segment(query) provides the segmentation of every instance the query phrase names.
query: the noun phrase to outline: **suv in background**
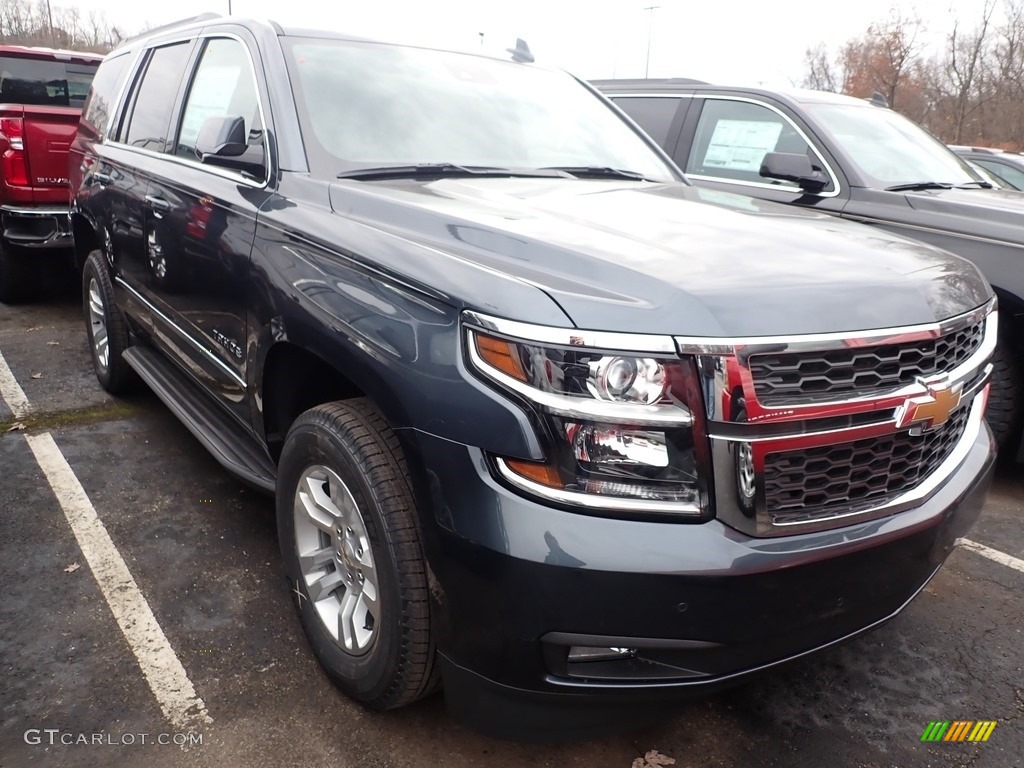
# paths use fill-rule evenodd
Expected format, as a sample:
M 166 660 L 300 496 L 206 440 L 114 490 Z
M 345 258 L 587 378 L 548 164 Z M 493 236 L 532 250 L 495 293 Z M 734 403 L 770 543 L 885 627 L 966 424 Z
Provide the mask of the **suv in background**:
M 81 52 L 0 45 L 0 301 L 11 303 L 26 301 L 35 295 L 46 270 L 54 268 L 54 256 L 71 256 L 73 243 L 69 225 L 68 149 L 76 131 L 83 103 L 102 56 Z
M 1024 190 L 1024 155 L 991 148 L 960 146 L 951 145 L 950 149 L 960 156 L 975 163 L 989 173 L 995 176 L 1000 184 L 1008 188 L 1019 191 Z
M 602 80 L 592 82 L 669 153 L 690 180 L 701 187 L 739 193 L 843 217 L 935 245 L 976 262 L 999 296 L 1002 322 L 987 417 L 1007 459 L 1024 459 L 1024 244 L 1024 197 L 995 189 L 964 161 L 916 124 L 882 105 L 833 93 L 718 86 L 687 79 L 645 80 Z
M 997 324 L 991 288 L 973 265 L 937 249 L 827 216 L 692 187 L 646 135 L 573 76 L 536 65 L 520 45 L 510 60 L 374 42 L 232 18 L 159 29 L 109 54 L 97 73 L 72 150 L 73 229 L 80 258 L 87 334 L 99 383 L 114 394 L 143 379 L 230 472 L 275 496 L 282 560 L 312 652 L 346 694 L 374 709 L 396 708 L 429 694 L 443 680 L 449 708 L 490 732 L 529 738 L 560 738 L 665 716 L 672 702 L 848 638 L 894 617 L 924 587 L 980 513 L 995 454 L 983 417 Z

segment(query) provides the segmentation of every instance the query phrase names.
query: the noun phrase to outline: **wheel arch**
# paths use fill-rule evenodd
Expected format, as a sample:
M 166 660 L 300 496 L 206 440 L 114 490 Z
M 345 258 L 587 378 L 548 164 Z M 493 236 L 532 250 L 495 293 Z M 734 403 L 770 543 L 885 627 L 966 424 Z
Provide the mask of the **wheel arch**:
M 73 212 L 71 216 L 71 225 L 74 243 L 74 256 L 76 269 L 80 271 L 84 268 L 85 262 L 91 252 L 101 248 L 101 240 L 93 223 L 83 214 L 79 212 Z

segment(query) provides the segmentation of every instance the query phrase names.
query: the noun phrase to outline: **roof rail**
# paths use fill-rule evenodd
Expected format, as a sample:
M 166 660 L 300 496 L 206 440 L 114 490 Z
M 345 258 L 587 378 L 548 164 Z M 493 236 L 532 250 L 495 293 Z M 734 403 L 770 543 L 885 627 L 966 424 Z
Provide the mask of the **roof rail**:
M 182 25 L 212 20 L 222 18 L 222 14 L 214 12 L 205 12 L 194 16 L 181 19 L 146 30 L 124 41 L 128 43 L 158 34 L 165 31 L 170 30 Z

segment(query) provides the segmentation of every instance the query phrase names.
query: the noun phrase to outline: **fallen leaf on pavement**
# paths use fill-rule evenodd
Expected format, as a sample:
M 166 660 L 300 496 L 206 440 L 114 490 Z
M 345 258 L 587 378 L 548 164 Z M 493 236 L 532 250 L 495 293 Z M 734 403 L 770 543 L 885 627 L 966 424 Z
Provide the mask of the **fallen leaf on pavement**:
M 8 432 L 17 431 L 21 431 L 25 429 L 25 425 L 20 422 L 15 422 L 10 425 L 6 431 Z
M 676 763 L 675 759 L 662 754 L 656 750 L 650 750 L 641 758 L 636 758 L 632 764 L 632 768 L 659 768 L 662 766 L 674 765 Z
M 43 375 L 42 373 L 33 373 L 31 376 L 32 379 L 41 379 Z
M 72 563 L 62 570 L 66 573 L 71 573 L 78 570 L 81 566 L 77 563 Z
M 60 342 L 53 340 L 47 342 L 47 345 L 52 346 L 57 346 L 61 343 Z
M 39 326 L 35 326 L 27 328 L 26 327 L 26 331 L 30 331 L 29 332 L 38 330 L 39 328 Z

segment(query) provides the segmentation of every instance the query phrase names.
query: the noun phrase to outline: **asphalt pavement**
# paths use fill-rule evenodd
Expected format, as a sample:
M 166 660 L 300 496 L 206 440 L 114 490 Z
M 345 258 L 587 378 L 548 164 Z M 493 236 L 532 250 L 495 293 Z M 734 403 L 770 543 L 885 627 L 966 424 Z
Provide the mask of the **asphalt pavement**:
M 317 667 L 299 627 L 281 569 L 271 500 L 231 479 L 154 396 L 144 391 L 124 400 L 105 395 L 93 378 L 77 294 L 71 287 L 29 307 L 0 306 L 0 354 L 24 396 L 24 403 L 0 405 L 0 766 L 235 766 L 364 768 L 448 766 L 628 768 L 653 749 L 679 766 L 920 767 L 968 766 L 1010 768 L 1024 766 L 1024 573 L 1013 565 L 1024 560 L 1024 467 L 1002 468 L 971 540 L 1006 556 L 1003 563 L 963 546 L 901 616 L 868 636 L 769 673 L 729 692 L 699 700 L 660 724 L 587 742 L 540 746 L 492 740 L 458 726 L 444 711 L 443 693 L 398 713 L 369 713 L 340 694 Z M 922 733 L 931 721 L 996 721 L 988 742 L 921 742 Z M 152 625 L 138 618 L 150 610 Z

